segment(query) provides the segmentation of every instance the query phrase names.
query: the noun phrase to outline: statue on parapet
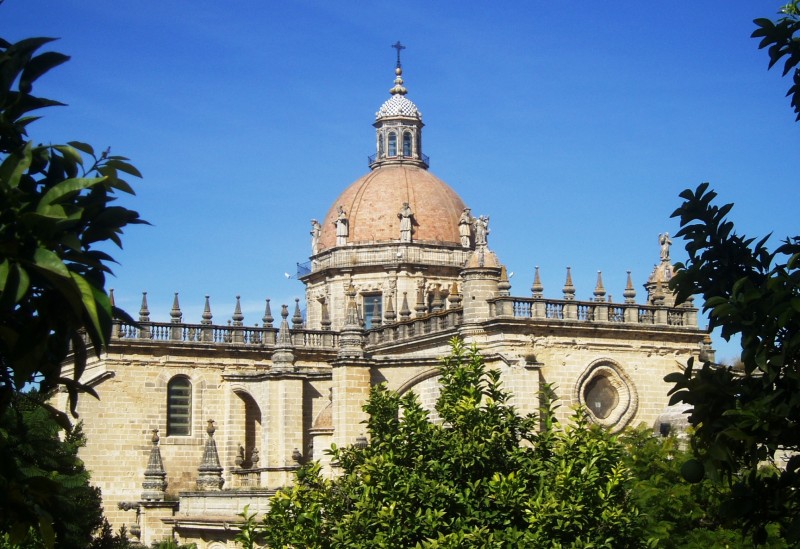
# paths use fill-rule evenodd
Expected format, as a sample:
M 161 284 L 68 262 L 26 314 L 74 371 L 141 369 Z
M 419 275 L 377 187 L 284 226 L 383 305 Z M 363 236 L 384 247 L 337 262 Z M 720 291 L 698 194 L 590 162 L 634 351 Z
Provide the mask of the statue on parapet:
M 319 252 L 319 240 L 321 232 L 321 224 L 315 219 L 311 219 L 311 229 L 310 233 L 311 237 L 311 241 L 312 255 L 317 255 Z
M 670 246 L 673 244 L 669 237 L 669 232 L 664 233 L 659 235 L 660 253 L 660 258 L 662 263 L 666 263 L 670 262 Z
M 462 212 L 459 222 L 459 234 L 462 248 L 470 248 L 471 244 L 472 230 L 474 219 L 471 215 L 471 209 L 465 207 Z
M 478 218 L 474 220 L 475 240 L 475 246 L 487 246 L 488 242 L 487 238 L 490 231 L 488 227 L 489 221 L 489 217 L 483 215 Z
M 347 239 L 349 235 L 349 222 L 346 211 L 341 205 L 338 208 L 338 214 L 337 219 L 333 222 L 336 228 L 336 246 L 343 246 L 347 244 Z
M 413 212 L 411 209 L 408 202 L 404 202 L 400 211 L 397 215 L 400 220 L 400 242 L 412 242 L 412 236 Z

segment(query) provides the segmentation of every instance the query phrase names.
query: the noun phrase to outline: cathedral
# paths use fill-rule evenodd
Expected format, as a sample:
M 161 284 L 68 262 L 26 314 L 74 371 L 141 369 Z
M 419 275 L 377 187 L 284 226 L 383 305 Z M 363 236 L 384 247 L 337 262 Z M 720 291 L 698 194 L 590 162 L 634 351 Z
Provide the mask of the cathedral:
M 273 304 L 267 299 L 260 324 L 245 326 L 238 299 L 231 318 L 216 322 L 207 297 L 200 321 L 184 320 L 177 293 L 167 322 L 151 321 L 145 293 L 136 325 L 118 320 L 107 352 L 91 360 L 81 379 L 98 393 L 99 399 L 81 398 L 78 409 L 88 441 L 81 454 L 94 483 L 101 488 L 105 513 L 116 530 L 123 525 L 144 544 L 169 538 L 196 543 L 199 549 L 232 548 L 238 514 L 248 504 L 251 511 L 263 512 L 275 490 L 292 482 L 294 471 L 315 459 L 332 475 L 336 468 L 324 451 L 332 445 L 367 444 L 363 407 L 372 386 L 381 383 L 400 393 L 415 391 L 424 407 L 432 410 L 438 393 L 438 364 L 455 336 L 477 345 L 491 368 L 499 369 L 520 413 L 536 412 L 540 385 L 553 384 L 566 417 L 571 406 L 584 405 L 592 421 L 614 432 L 642 422 L 663 433 L 680 417 L 669 409 L 664 375 L 683 369 L 690 357 L 710 359 L 714 354 L 691 301 L 677 306 L 667 284 L 673 272 L 668 234 L 659 235 L 658 261 L 639 299 L 629 273 L 622 302 L 611 302 L 599 272 L 592 300 L 578 301 L 568 268 L 559 294 L 546 298 L 537 267 L 529 292 L 513 296 L 506 268 L 491 248 L 489 216 L 473 214 L 454 189 L 431 173 L 423 147 L 423 119 L 417 107 L 407 96 L 398 55 L 393 87 L 374 117 L 375 145 L 368 173 L 345 188 L 323 216 L 311 221 L 311 257 L 297 269 L 305 290 L 305 303 Z

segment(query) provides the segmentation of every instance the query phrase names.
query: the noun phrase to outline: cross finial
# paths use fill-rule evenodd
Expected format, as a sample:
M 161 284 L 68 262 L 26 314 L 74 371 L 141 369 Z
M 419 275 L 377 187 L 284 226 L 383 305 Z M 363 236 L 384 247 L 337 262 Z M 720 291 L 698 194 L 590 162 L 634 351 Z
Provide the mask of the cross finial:
M 397 68 L 401 68 L 401 62 L 400 58 L 401 50 L 406 49 L 406 47 L 401 44 L 399 40 L 396 43 L 390 47 L 397 49 Z

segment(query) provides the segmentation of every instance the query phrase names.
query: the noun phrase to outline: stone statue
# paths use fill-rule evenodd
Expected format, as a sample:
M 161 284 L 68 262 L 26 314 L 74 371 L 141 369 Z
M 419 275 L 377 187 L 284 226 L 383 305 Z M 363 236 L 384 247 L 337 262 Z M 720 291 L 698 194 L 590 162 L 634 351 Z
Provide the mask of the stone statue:
M 312 255 L 317 255 L 319 252 L 319 241 L 321 230 L 321 226 L 316 219 L 311 219 L 311 229 L 310 233 L 311 237 L 311 241 Z
M 349 222 L 347 214 L 341 204 L 338 208 L 338 214 L 337 218 L 334 222 L 336 229 L 336 246 L 343 246 L 347 244 L 347 239 L 349 235 Z
M 257 448 L 253 448 L 251 455 L 251 467 L 254 468 L 258 468 L 260 464 L 259 463 L 260 459 L 259 452 Z
M 245 459 L 245 450 L 243 446 L 239 443 L 237 452 L 235 458 L 235 463 L 236 467 L 240 468 L 243 466 Z
M 670 246 L 673 244 L 669 237 L 669 232 L 664 233 L 659 235 L 660 253 L 660 257 L 662 262 L 670 262 Z
M 487 246 L 488 242 L 487 237 L 490 232 L 488 227 L 489 221 L 489 216 L 481 216 L 474 220 L 475 234 L 475 242 L 476 246 Z
M 411 242 L 412 238 L 412 221 L 413 213 L 408 202 L 404 202 L 401 210 L 397 215 L 400 220 L 400 242 Z
M 470 212 L 471 212 L 470 208 L 464 208 L 459 221 L 459 232 L 462 248 L 469 248 L 471 243 L 472 229 L 473 219 Z

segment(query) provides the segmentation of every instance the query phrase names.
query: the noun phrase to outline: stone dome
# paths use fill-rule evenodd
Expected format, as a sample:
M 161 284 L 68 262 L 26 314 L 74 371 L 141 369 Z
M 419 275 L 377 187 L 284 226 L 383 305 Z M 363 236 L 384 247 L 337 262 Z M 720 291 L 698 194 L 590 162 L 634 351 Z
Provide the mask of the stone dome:
M 464 268 L 493 268 L 498 269 L 502 267 L 502 265 L 494 252 L 490 250 L 485 246 L 481 246 L 474 250 L 470 255 Z
M 321 251 L 333 248 L 336 242 L 335 221 L 338 215 L 338 208 L 342 206 L 349 220 L 348 244 L 400 241 L 400 220 L 398 216 L 404 202 L 408 203 L 414 215 L 412 242 L 424 242 L 460 246 L 458 222 L 465 205 L 453 189 L 441 180 L 423 168 L 409 164 L 391 164 L 378 167 L 352 184 L 335 200 L 323 221 L 319 244 Z

